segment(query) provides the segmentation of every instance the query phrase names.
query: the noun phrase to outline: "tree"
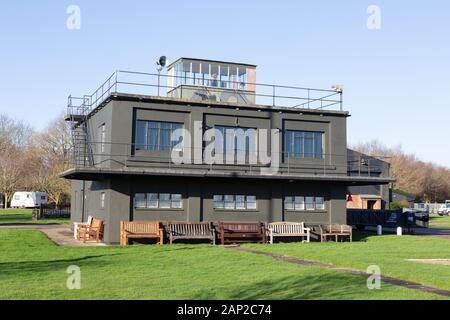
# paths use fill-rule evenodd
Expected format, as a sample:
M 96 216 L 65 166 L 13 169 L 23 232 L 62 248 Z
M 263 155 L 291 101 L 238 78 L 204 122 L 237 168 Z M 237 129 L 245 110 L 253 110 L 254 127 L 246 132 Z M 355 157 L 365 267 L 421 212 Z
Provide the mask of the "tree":
M 71 134 L 70 125 L 64 121 L 62 115 L 48 125 L 45 131 L 36 136 L 32 145 L 29 149 L 29 153 L 33 160 L 37 165 L 30 178 L 35 189 L 47 193 L 50 201 L 59 206 L 63 198 L 69 197 L 70 193 L 70 181 L 60 177 L 59 174 L 68 168 L 68 151 L 71 147 Z
M 11 118 L 4 114 L 0 114 L 0 152 L 8 149 L 12 147 L 21 149 L 25 149 L 27 145 L 28 139 L 33 135 L 33 130 L 26 124 L 20 121 L 17 121 Z
M 24 169 L 25 165 L 24 161 L 23 152 L 24 151 L 13 148 L 8 149 L 0 152 L 0 191 L 4 197 L 4 208 L 7 208 L 8 203 L 13 193 L 24 186 L 23 179 L 25 175 L 25 171 Z
M 441 202 L 446 199 L 450 199 L 450 169 L 431 163 L 426 163 L 420 160 L 413 154 L 407 154 L 403 152 L 401 146 L 390 148 L 375 140 L 367 143 L 361 143 L 353 147 L 356 151 L 368 154 L 375 157 L 388 157 L 391 167 L 392 176 L 396 179 L 395 185 L 397 189 L 413 194 L 418 201 Z

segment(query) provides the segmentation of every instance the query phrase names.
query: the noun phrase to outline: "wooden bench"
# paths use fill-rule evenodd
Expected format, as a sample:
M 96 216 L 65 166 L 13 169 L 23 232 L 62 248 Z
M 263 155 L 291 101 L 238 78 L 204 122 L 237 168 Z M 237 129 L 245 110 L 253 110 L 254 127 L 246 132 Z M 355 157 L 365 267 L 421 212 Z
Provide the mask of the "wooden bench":
M 253 242 L 266 243 L 266 231 L 265 224 L 261 222 L 219 222 L 219 235 L 222 245 L 229 243 L 236 243 Z
M 270 243 L 273 244 L 274 237 L 296 237 L 307 238 L 302 242 L 310 242 L 310 228 L 305 228 L 304 222 L 296 223 L 298 222 L 276 222 L 268 224 Z
M 120 221 L 120 245 L 123 246 L 127 245 L 129 239 L 157 239 L 157 244 L 162 245 L 163 243 L 163 235 L 164 233 L 162 228 L 160 228 L 160 223 L 157 221 L 138 221 L 134 222 L 126 221 Z
M 326 225 L 321 225 L 319 229 L 320 233 L 319 235 L 320 237 L 321 242 L 327 241 L 329 237 L 334 237 L 335 241 L 337 242 L 339 241 L 339 237 L 343 240 L 347 237 L 351 243 L 352 241 L 352 227 L 348 225 L 334 224 L 328 224 Z
M 210 240 L 214 246 L 215 242 L 215 230 L 212 226 L 210 222 L 169 222 L 168 225 L 169 240 L 171 245 L 175 240 L 183 239 L 194 240 L 201 239 Z
M 84 224 L 79 224 L 77 227 L 77 239 L 79 240 L 83 239 L 83 243 L 92 238 L 93 238 L 97 241 L 95 242 L 100 242 L 100 238 L 103 234 L 103 229 L 104 225 L 103 220 L 102 220 L 92 217 L 88 217 L 88 223 Z

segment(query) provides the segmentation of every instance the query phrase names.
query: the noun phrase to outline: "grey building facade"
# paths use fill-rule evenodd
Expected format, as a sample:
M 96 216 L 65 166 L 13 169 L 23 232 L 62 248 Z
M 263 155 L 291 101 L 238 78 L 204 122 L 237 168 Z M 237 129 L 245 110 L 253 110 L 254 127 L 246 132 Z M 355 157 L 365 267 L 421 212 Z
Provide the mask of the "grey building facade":
M 270 98 L 271 104 L 258 103 L 259 97 L 253 69 L 257 66 L 183 58 L 169 66 L 166 85 L 143 92 L 136 93 L 119 87 L 132 82 L 119 80 L 121 72 L 116 72 L 93 94 L 79 99 L 70 97 L 67 120 L 73 123 L 73 167 L 60 175 L 72 181 L 71 222 L 82 222 L 92 215 L 105 221 L 104 239 L 105 243 L 118 243 L 120 221 L 196 221 L 303 221 L 312 227 L 326 223 L 346 223 L 346 195 L 349 186 L 388 184 L 389 178 L 349 174 L 346 137 L 346 123 L 350 113 L 342 110 L 341 91 L 319 91 L 325 99 L 309 98 L 310 104 L 285 105 L 287 94 L 274 92 L 286 88 L 273 86 L 273 95 L 262 94 L 261 98 Z M 244 158 L 242 162 L 205 163 L 204 155 L 213 144 L 215 155 L 231 155 L 234 161 L 241 154 Z M 256 153 L 254 146 L 265 154 L 270 161 L 253 161 L 249 158 Z M 251 136 L 248 132 L 265 131 L 271 139 L 261 148 L 262 135 Z M 222 140 L 215 137 L 209 140 L 204 137 L 210 129 L 223 133 Z M 173 150 L 192 160 L 179 163 L 173 160 Z M 313 102 L 323 104 L 328 102 L 338 106 L 338 110 L 312 106 Z M 174 134 L 182 128 L 191 134 L 190 140 L 184 135 L 174 139 Z M 218 74 L 227 76 L 217 78 L 212 72 L 218 65 Z M 231 135 L 235 143 L 230 147 L 226 138 Z M 186 74 L 189 65 L 189 75 L 180 75 L 180 68 Z M 263 171 L 271 166 L 277 170 Z M 335 95 L 339 98 L 335 100 L 328 97 Z M 152 78 L 160 75 L 145 74 Z
M 375 185 L 369 185 L 349 186 L 349 193 L 353 199 L 352 203 L 348 202 L 347 205 L 349 208 L 364 209 L 389 209 L 389 205 L 392 200 L 392 183 L 387 184 Z M 348 149 L 348 169 L 349 175 L 354 176 L 381 177 L 387 178 L 391 177 L 391 170 L 390 159 L 387 157 L 377 157 L 366 154 L 350 149 Z

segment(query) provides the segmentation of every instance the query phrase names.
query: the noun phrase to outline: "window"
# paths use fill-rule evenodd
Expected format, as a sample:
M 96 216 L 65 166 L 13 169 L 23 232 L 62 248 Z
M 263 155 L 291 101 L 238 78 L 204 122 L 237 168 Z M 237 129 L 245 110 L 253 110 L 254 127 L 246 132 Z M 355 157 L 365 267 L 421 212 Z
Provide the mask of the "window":
M 316 197 L 315 200 L 315 206 L 316 210 L 323 210 L 325 209 L 324 198 L 322 197 Z
M 285 130 L 284 135 L 284 152 L 287 157 L 302 158 L 314 158 L 319 159 L 323 158 L 323 132 L 302 131 L 290 130 Z
M 213 195 L 213 205 L 214 209 L 237 210 L 257 210 L 256 200 L 256 196 L 250 195 Z
M 256 196 L 247 196 L 246 199 L 246 208 L 250 210 L 255 210 L 257 209 L 256 200 Z
M 100 206 L 101 208 L 105 208 L 105 192 L 101 192 L 100 199 Z
M 162 193 L 164 194 L 159 194 L 159 208 L 171 208 L 171 195 L 166 193 Z
M 285 210 L 294 211 L 304 211 L 325 210 L 325 206 L 324 197 L 305 196 L 285 196 L 284 202 Z
M 305 206 L 306 210 L 313 210 L 315 209 L 314 202 L 314 197 L 305 197 Z
M 221 195 L 214 195 L 213 198 L 213 205 L 214 209 L 223 209 L 224 207 L 223 196 Z
M 98 128 L 98 138 L 100 143 L 99 144 L 99 151 L 100 153 L 104 153 L 105 152 L 106 134 L 106 126 L 107 125 L 103 124 Z
M 304 210 L 305 208 L 305 198 L 301 196 L 296 196 L 294 199 L 294 209 L 297 210 Z
M 135 197 L 135 208 L 146 208 L 145 194 L 136 194 Z
M 284 205 L 286 210 L 294 210 L 294 200 L 293 202 L 294 197 L 292 197 L 288 196 L 290 197 L 285 197 Z
M 172 194 L 171 197 L 171 207 L 174 208 L 182 208 L 182 195 L 180 194 Z
M 245 196 L 243 195 L 236 195 L 236 209 L 239 210 L 245 210 L 246 208 Z
M 147 208 L 158 208 L 159 206 L 158 194 L 156 193 L 148 193 L 147 196 Z
M 183 206 L 182 201 L 182 194 L 158 193 L 136 193 L 134 199 L 136 209 L 182 209 Z
M 167 150 L 170 151 L 174 146 L 178 144 L 182 141 L 181 135 L 177 141 L 171 141 L 173 134 L 175 130 L 183 128 L 183 124 L 179 123 L 166 122 L 150 121 L 137 120 L 136 129 L 136 133 L 135 140 L 136 150 L 163 151 Z
M 241 162 L 255 162 L 257 158 L 257 151 L 256 147 L 257 143 L 256 130 L 253 128 L 243 128 L 223 126 L 214 126 L 215 134 L 214 147 L 215 153 L 224 155 L 224 162 L 226 162 L 226 155 L 233 155 L 233 159 L 238 162 L 241 158 Z

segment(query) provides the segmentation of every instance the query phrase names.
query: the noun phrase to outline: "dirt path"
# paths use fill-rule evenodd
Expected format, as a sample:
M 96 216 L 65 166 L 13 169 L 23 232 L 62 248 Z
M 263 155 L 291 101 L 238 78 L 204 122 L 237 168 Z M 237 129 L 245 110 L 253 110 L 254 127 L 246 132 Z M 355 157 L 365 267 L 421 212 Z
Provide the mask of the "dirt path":
M 10 224 L 8 225 L 0 225 L 0 229 L 34 229 L 38 230 L 42 232 L 53 242 L 58 245 L 63 246 L 71 246 L 75 247 L 90 246 L 106 246 L 102 243 L 97 243 L 94 241 L 89 241 L 85 243 L 81 241 L 76 240 L 73 236 L 73 231 L 71 230 L 69 225 L 61 225 L 27 224 Z
M 367 279 L 369 275 L 366 273 L 355 269 L 338 267 L 330 264 L 297 258 L 289 256 L 280 255 L 272 253 L 256 250 L 244 248 L 238 246 L 230 247 L 231 248 L 240 251 L 254 254 L 267 256 L 275 259 L 301 265 L 325 268 L 339 272 L 360 276 Z M 400 286 L 411 289 L 441 295 L 446 297 L 450 297 L 450 291 L 422 285 L 418 283 L 412 282 L 390 277 L 382 276 L 381 280 L 385 283 Z

